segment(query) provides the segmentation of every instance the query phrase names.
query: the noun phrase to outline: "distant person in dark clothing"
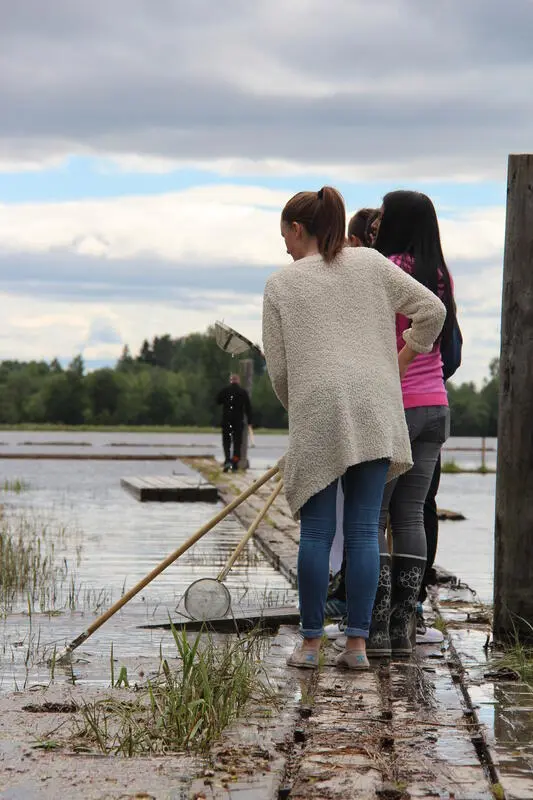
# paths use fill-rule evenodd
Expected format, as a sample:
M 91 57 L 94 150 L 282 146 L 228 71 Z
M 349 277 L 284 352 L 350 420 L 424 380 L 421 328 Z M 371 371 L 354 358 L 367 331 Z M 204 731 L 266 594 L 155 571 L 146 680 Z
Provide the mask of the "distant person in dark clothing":
M 248 425 L 252 425 L 252 410 L 249 396 L 246 390 L 240 386 L 240 377 L 234 373 L 230 378 L 230 385 L 222 389 L 217 396 L 217 404 L 222 405 L 222 437 L 225 460 L 224 465 L 224 471 L 227 472 L 231 469 L 237 472 L 241 456 L 241 449 L 244 426 L 246 417 Z

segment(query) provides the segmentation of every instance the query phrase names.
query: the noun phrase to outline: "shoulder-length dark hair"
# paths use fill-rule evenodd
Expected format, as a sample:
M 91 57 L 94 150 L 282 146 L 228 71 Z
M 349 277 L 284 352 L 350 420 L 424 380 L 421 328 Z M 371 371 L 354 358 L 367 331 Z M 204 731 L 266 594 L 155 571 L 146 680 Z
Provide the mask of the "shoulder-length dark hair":
M 401 255 L 408 254 L 414 259 L 414 265 L 412 275 L 441 299 L 446 307 L 447 315 L 442 334 L 442 340 L 447 343 L 451 337 L 456 314 L 451 278 L 443 254 L 437 217 L 433 203 L 427 195 L 418 192 L 401 190 L 389 193 L 383 198 L 382 215 L 374 246 L 383 256 Z M 444 293 L 439 292 L 439 283 L 444 286 Z

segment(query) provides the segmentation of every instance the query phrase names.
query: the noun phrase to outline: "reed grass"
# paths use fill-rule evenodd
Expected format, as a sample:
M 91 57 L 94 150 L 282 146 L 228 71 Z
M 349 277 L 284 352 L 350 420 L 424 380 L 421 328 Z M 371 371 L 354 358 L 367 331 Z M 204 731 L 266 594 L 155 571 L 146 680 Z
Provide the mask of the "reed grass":
M 73 721 L 75 741 L 91 745 L 106 755 L 113 754 L 127 757 L 160 754 L 189 750 L 197 752 L 205 751 L 230 723 L 240 716 L 252 700 L 267 705 L 276 703 L 276 692 L 268 683 L 261 664 L 264 639 L 257 632 L 219 644 L 205 633 L 199 633 L 191 644 L 185 632 L 178 631 L 173 625 L 171 629 L 180 665 L 177 670 L 171 669 L 167 660 L 161 656 L 159 673 L 156 678 L 127 695 L 127 701 L 115 695 L 84 703 L 77 718 Z M 113 686 L 128 686 L 127 672 L 122 667 L 117 682 L 112 668 Z
M 29 484 L 22 479 L 18 478 L 13 479 L 5 479 L 3 483 L 0 486 L 1 490 L 4 492 L 12 492 L 16 494 L 19 494 L 26 491 L 30 488 Z
M 480 474 L 484 475 L 489 474 L 495 474 L 496 469 L 485 466 L 481 466 L 474 468 L 463 467 L 454 460 L 444 461 L 441 468 L 442 474 Z
M 39 596 L 43 588 L 54 584 L 60 570 L 55 563 L 55 544 L 47 534 L 46 527 L 40 529 L 38 524 L 23 516 L 13 517 L 2 517 L 0 524 L 0 604 L 5 612 L 10 610 L 17 599 L 24 595 L 35 601 Z
M 533 683 L 533 644 L 530 642 L 524 642 L 519 636 L 518 630 L 515 627 L 515 631 L 512 640 L 506 645 L 502 655 L 499 655 L 493 659 L 492 666 L 499 668 L 506 668 L 512 670 L 518 674 L 523 682 Z M 521 617 L 522 624 L 530 630 L 531 635 L 529 638 L 533 641 L 533 625 Z
M 97 591 L 77 583 L 74 564 L 57 551 L 64 552 L 67 539 L 71 539 L 71 531 L 52 520 L 48 521 L 18 511 L 0 516 L 0 617 L 17 609 L 28 608 L 30 613 L 38 611 L 42 613 L 53 614 L 66 610 L 89 609 L 98 613 L 113 601 L 110 592 L 106 590 Z M 78 565 L 81 555 L 81 543 L 72 556 Z

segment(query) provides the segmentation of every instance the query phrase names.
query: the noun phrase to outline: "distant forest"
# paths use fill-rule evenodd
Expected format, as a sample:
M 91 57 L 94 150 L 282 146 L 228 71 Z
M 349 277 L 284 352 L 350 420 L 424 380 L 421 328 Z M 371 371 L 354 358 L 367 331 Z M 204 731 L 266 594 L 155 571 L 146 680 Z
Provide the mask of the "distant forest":
M 86 372 L 82 357 L 77 355 L 66 369 L 56 360 L 35 362 L 4 361 L 0 363 L 0 424 L 51 423 L 66 425 L 124 425 L 215 426 L 219 423 L 220 411 L 215 402 L 216 394 L 228 381 L 230 371 L 238 371 L 238 361 L 217 348 L 212 330 L 175 339 L 167 334 L 155 337 L 152 342 L 145 341 L 137 355 L 132 355 L 127 345 L 114 368 L 104 368 Z M 489 366 L 489 376 L 479 390 L 473 383 L 448 384 L 452 421 L 452 434 L 458 436 L 495 436 L 497 431 L 498 384 L 498 360 L 494 359 Z M 256 427 L 283 428 L 287 427 L 287 416 L 274 394 L 262 358 L 255 354 L 253 395 L 254 423 Z

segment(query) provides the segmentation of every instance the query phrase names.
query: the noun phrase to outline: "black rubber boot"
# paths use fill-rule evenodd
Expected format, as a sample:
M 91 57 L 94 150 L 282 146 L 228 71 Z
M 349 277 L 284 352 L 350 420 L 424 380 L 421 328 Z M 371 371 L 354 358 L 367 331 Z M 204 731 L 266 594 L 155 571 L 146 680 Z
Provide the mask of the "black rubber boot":
M 391 555 L 387 554 L 380 554 L 380 572 L 378 586 L 373 610 L 369 637 L 367 641 L 366 650 L 367 658 L 391 658 L 391 644 L 389 634 L 389 620 L 391 608 Z
M 413 648 L 412 643 L 413 627 L 416 631 L 415 617 L 417 601 L 425 569 L 425 559 L 408 555 L 392 554 L 392 590 L 390 622 L 389 626 L 392 656 L 398 658 L 407 658 L 411 656 Z

